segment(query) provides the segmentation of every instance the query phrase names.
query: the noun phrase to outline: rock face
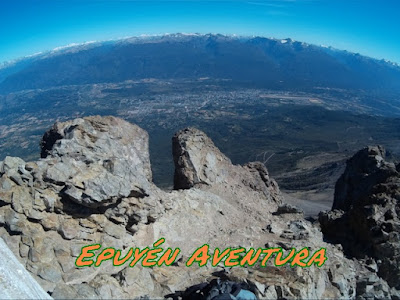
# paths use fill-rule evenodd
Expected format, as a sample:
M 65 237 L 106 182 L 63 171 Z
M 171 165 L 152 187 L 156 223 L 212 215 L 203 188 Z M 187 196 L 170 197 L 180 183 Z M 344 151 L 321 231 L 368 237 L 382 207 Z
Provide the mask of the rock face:
M 84 119 L 78 119 L 63 123 L 56 123 L 44 136 L 41 143 L 42 149 L 41 154 L 42 158 L 48 158 L 47 162 L 53 164 L 46 170 L 43 180 L 66 186 L 65 193 L 71 200 L 90 207 L 103 206 L 113 203 L 120 198 L 135 195 L 141 197 L 146 196 L 152 176 L 148 150 L 148 136 L 146 132 L 137 126 L 113 117 L 89 117 Z
M 385 150 L 380 146 L 376 146 L 374 147 L 367 147 L 358 152 L 350 159 L 347 162 L 346 170 L 336 183 L 333 209 L 340 209 L 345 211 L 349 210 L 351 206 L 360 206 L 365 205 L 368 198 L 376 192 L 376 186 L 385 183 L 390 177 L 398 177 L 398 173 L 394 164 L 385 161 Z
M 4 299 L 52 299 L 31 276 L 25 269 L 23 265 L 19 262 L 1 238 L 0 239 L 0 284 L 1 298 Z
M 195 187 L 212 191 L 216 194 L 223 195 L 230 195 L 236 199 L 240 192 L 244 198 L 254 199 L 263 198 L 268 201 L 271 211 L 276 210 L 277 205 L 281 204 L 282 200 L 277 183 L 271 179 L 265 166 L 259 162 L 255 162 L 249 163 L 244 166 L 233 165 L 230 160 L 224 155 L 219 150 L 205 133 L 195 128 L 187 128 L 176 133 L 172 140 L 172 147 L 175 166 L 174 183 L 174 189 L 187 189 Z M 233 191 L 236 195 L 231 195 Z
M 320 214 L 320 221 L 323 232 L 329 239 L 341 243 L 348 254 L 355 257 L 370 257 L 369 262 L 375 266 L 378 275 L 385 280 L 393 288 L 400 289 L 400 173 L 394 164 L 385 161 L 385 151 L 381 146 L 364 148 L 348 160 L 346 170 L 336 184 L 335 195 L 332 211 Z M 365 285 L 372 286 L 374 282 Z
M 222 275 L 236 281 L 245 282 L 254 286 L 259 298 L 351 298 L 371 290 L 369 282 L 374 282 L 372 290 L 385 296 L 396 295 L 377 274 L 374 262 L 353 261 L 344 257 L 341 246 L 326 243 L 317 225 L 305 220 L 300 210 L 283 204 L 278 186 L 261 163 L 250 163 L 244 166 L 235 166 L 220 152 L 203 132 L 192 128 L 178 132 L 173 139 L 174 160 L 176 166 L 174 191 L 168 192 L 160 190 L 151 181 L 147 133 L 138 127 L 113 117 L 88 117 L 54 125 L 42 138 L 42 157 L 39 161 L 27 163 L 17 158 L 7 157 L 0 165 L 0 235 L 19 260 L 52 298 L 159 298 L 169 294 L 175 294 L 192 286 Z M 325 247 L 328 259 L 322 267 L 277 267 L 270 263 L 264 266 L 226 268 L 223 264 L 213 267 L 210 262 L 201 268 L 196 265 L 189 267 L 185 264 L 193 251 L 204 244 L 210 245 L 210 255 L 216 249 L 243 247 L 249 249 L 282 247 L 285 256 L 292 247 L 298 250 L 308 246 L 310 253 Z M 166 238 L 162 248 L 181 248 L 174 265 L 146 268 L 139 263 L 132 267 L 127 264 L 117 267 L 110 261 L 104 261 L 100 266 L 79 268 L 74 264 L 83 246 L 100 244 L 102 248 L 122 249 L 124 255 L 131 248 L 151 247 L 161 238 Z M 366 274 L 364 282 L 357 279 L 357 274 Z

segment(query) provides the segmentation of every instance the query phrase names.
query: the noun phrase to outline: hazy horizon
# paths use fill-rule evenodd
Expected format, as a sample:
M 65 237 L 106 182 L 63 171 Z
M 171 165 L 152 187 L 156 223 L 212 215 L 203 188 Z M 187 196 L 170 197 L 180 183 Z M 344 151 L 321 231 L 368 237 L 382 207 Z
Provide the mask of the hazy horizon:
M 68 1 L 64 0 L 52 1 L 48 0 L 36 1 L 29 0 L 17 1 L 2 1 L 2 9 L 0 13 L 0 32 L 2 39 L 0 46 L 0 62 L 6 62 L 72 44 L 79 44 L 90 41 L 103 41 L 143 35 L 161 35 L 167 33 L 197 33 L 204 34 L 211 33 L 229 35 L 272 37 L 278 39 L 290 38 L 305 43 L 328 46 L 338 49 L 356 53 L 378 59 L 385 59 L 400 64 L 400 36 L 398 32 L 397 12 L 400 6 L 397 1 L 355 0 L 349 1 L 339 0 L 335 2 L 324 0 L 208 1 L 144 1 L 126 0 L 114 1 L 102 0 Z

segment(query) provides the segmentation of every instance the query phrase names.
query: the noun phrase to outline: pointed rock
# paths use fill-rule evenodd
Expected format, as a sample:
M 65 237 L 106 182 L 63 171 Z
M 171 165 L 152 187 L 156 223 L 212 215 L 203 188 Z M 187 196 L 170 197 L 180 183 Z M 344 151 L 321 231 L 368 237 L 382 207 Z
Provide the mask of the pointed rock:
M 195 128 L 187 128 L 176 133 L 172 140 L 173 155 L 175 164 L 174 185 L 175 189 L 187 189 L 192 187 L 205 188 L 209 187 L 218 194 L 225 194 L 226 196 L 233 191 L 241 197 L 241 192 L 252 191 L 260 194 L 269 201 L 276 204 L 280 204 L 282 200 L 278 185 L 274 180 L 270 178 L 266 167 L 260 162 L 255 162 L 249 163 L 244 166 L 235 165 L 217 148 L 209 137 L 203 132 Z

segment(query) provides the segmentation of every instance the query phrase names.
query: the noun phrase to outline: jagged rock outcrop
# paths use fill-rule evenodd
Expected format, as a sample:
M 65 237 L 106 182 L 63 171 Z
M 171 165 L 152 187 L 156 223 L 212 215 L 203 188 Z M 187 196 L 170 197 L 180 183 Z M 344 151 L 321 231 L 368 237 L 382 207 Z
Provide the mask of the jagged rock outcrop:
M 378 275 L 386 281 L 391 288 L 400 289 L 400 173 L 394 164 L 385 161 L 385 150 L 379 146 L 365 148 L 348 160 L 346 170 L 336 183 L 335 196 L 332 211 L 321 213 L 319 218 L 324 235 L 335 242 L 341 242 L 347 254 L 359 258 L 370 257 L 369 262 L 374 265 Z M 373 287 L 376 282 L 380 283 L 379 277 L 372 281 L 362 283 L 364 292 L 373 293 Z M 398 297 L 399 292 L 392 289 L 393 297 Z
M 233 165 L 230 160 L 223 154 L 219 150 L 205 133 L 195 128 L 187 128 L 176 133 L 172 140 L 172 147 L 175 166 L 174 183 L 174 189 L 188 189 L 194 187 L 205 190 L 209 190 L 216 194 L 228 196 L 229 195 L 233 198 L 243 197 L 251 201 L 251 199 L 265 198 L 269 203 L 270 211 L 275 211 L 278 205 L 282 203 L 282 199 L 276 181 L 270 178 L 266 167 L 260 162 L 255 162 L 249 163 L 244 166 Z
M 56 123 L 44 136 L 41 143 L 42 149 L 41 154 L 42 158 L 47 158 L 45 162 L 51 165 L 46 171 L 43 180 L 52 182 L 57 185 L 65 185 L 64 193 L 73 201 L 86 206 L 102 206 L 114 203 L 120 198 L 132 195 L 140 197 L 146 196 L 152 176 L 148 150 L 148 136 L 146 132 L 137 126 L 113 117 L 90 117 L 83 119 L 78 119 L 62 123 Z
M 371 147 L 373 146 L 362 149 L 351 158 L 347 162 L 345 171 L 336 184 L 335 189 L 335 193 L 333 205 L 332 209 L 338 209 L 348 211 L 351 206 L 362 206 L 366 204 L 371 195 L 373 195 L 376 190 L 377 185 L 385 183 L 391 177 L 395 178 L 399 175 L 394 164 L 385 161 L 385 150 L 380 146 Z M 396 192 L 396 188 L 392 189 Z
M 318 227 L 305 219 L 299 210 L 282 206 L 279 189 L 261 163 L 250 163 L 245 166 L 234 166 L 214 145 L 204 133 L 195 129 L 186 129 L 175 135 L 173 142 L 176 171 L 175 183 L 178 190 L 168 192 L 160 190 L 151 181 L 147 134 L 143 130 L 120 119 L 109 117 L 88 117 L 54 125 L 45 135 L 42 142 L 42 160 L 27 163 L 17 158 L 7 157 L 0 165 L 0 235 L 20 261 L 44 289 L 54 298 L 116 298 L 163 297 L 204 281 L 208 281 L 222 273 L 232 280 L 248 282 L 255 286 L 259 297 L 276 298 L 351 298 L 357 295 L 356 274 L 376 274 L 365 264 L 345 258 L 340 246 L 325 243 Z M 265 266 L 227 268 L 220 264 L 215 268 L 209 263 L 203 267 L 194 266 L 186 267 L 186 261 L 195 249 L 204 244 L 210 245 L 210 252 L 217 247 L 222 250 L 229 247 L 260 248 L 282 247 L 286 255 L 292 247 L 299 250 L 307 246 L 311 253 L 325 247 L 328 259 L 322 267 L 276 267 L 271 263 Z M 128 264 L 117 267 L 110 261 L 105 261 L 98 267 L 79 268 L 74 264 L 83 246 L 98 244 L 127 252 L 130 247 L 149 248 L 161 238 L 166 238 L 162 248 L 180 248 L 181 252 L 173 265 L 149 268 L 143 267 L 140 263 L 130 268 Z

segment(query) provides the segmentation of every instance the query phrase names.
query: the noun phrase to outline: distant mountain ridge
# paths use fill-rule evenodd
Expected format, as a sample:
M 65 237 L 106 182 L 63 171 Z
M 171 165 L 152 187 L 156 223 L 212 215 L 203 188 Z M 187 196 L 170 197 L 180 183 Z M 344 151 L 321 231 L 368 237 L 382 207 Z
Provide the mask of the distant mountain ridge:
M 170 34 L 161 36 L 134 37 L 120 40 L 103 42 L 92 42 L 70 47 L 62 47 L 57 50 L 35 55 L 0 68 L 0 95 L 27 89 L 39 89 L 59 86 L 109 82 L 119 82 L 132 79 L 155 78 L 163 79 L 186 78 L 194 79 L 204 77 L 215 79 L 228 79 L 234 83 L 274 89 L 307 90 L 318 88 L 335 88 L 376 92 L 380 94 L 400 95 L 400 67 L 393 63 L 327 47 L 308 44 L 287 39 L 282 40 L 260 37 L 225 36 L 218 34 Z

